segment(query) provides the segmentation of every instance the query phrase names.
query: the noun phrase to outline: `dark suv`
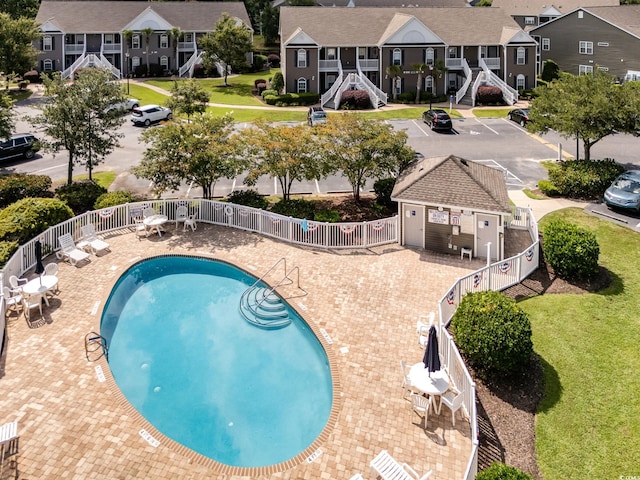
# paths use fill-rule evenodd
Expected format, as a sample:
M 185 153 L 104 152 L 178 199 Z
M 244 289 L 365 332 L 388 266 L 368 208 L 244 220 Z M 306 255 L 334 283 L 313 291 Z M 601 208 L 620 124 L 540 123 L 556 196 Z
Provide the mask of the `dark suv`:
M 36 153 L 40 148 L 39 140 L 33 134 L 17 134 L 6 140 L 0 138 L 0 160 L 4 160 L 19 157 L 23 157 L 27 159 L 32 159 Z
M 443 130 L 450 131 L 452 128 L 452 122 L 450 117 L 444 110 L 440 109 L 433 109 L 427 111 L 423 113 L 422 118 L 425 123 L 430 126 L 432 130 Z

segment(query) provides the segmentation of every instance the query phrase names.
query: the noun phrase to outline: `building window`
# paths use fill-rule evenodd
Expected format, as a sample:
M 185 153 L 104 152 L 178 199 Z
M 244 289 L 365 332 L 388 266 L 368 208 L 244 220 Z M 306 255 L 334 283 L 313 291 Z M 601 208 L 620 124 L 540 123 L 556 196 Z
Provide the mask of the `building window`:
M 527 16 L 524 20 L 525 25 L 535 25 L 535 17 Z
M 522 65 L 526 64 L 526 49 L 523 47 L 518 47 L 516 53 L 516 64 L 518 65 Z
M 307 66 L 307 53 L 305 49 L 299 49 L 297 52 L 297 67 L 300 68 L 306 68 Z
M 168 70 L 168 57 L 166 56 L 161 56 L 160 59 L 160 64 L 163 69 L 164 70 Z
M 526 87 L 526 80 L 524 75 L 520 74 L 516 76 L 516 89 L 519 90 L 524 90 Z
M 487 46 L 480 46 L 480 58 L 487 58 Z
M 366 47 L 358 47 L 358 58 L 362 60 L 366 59 L 366 51 L 367 51 Z
M 140 57 L 135 56 L 131 58 L 131 64 L 132 68 L 134 68 L 140 66 Z
M 449 47 L 448 50 L 448 58 L 457 58 L 457 48 L 455 47 Z
M 550 49 L 550 39 L 548 38 L 542 38 L 542 50 L 547 51 L 551 50 Z
M 579 75 L 583 75 L 588 74 L 590 75 L 593 74 L 593 66 L 589 65 L 579 65 Z
M 579 52 L 580 54 L 593 55 L 593 42 L 585 41 L 580 41 L 579 44 Z
M 160 48 L 164 49 L 168 48 L 168 35 L 164 34 L 163 33 L 160 37 Z
M 44 36 L 43 39 L 43 50 L 46 51 L 51 51 L 52 49 L 52 37 L 50 36 Z
M 430 75 L 425 78 L 425 91 L 430 93 L 433 94 L 435 93 L 434 86 L 434 82 L 433 77 Z
M 140 47 L 140 35 L 139 35 L 136 34 L 131 37 L 132 49 L 139 49 Z
M 326 53 L 326 59 L 329 60 L 335 60 L 336 58 L 336 49 L 334 48 L 327 48 Z
M 297 92 L 299 93 L 303 93 L 307 92 L 307 80 L 304 78 L 299 78 L 297 81 Z
M 402 54 L 401 50 L 397 48 L 393 50 L 392 57 L 392 64 L 398 66 L 400 66 L 402 62 Z
M 435 53 L 433 48 L 427 48 L 425 52 L 425 64 L 429 65 L 433 65 L 434 63 L 435 57 Z
M 578 18 L 580 19 L 584 18 L 583 17 L 584 12 L 581 10 L 579 11 L 578 12 Z
M 107 45 L 112 45 L 114 42 L 114 38 L 113 34 L 105 34 L 104 37 L 104 43 Z
M 43 62 L 43 70 L 45 71 L 49 71 L 53 70 L 53 63 L 51 59 L 45 59 Z

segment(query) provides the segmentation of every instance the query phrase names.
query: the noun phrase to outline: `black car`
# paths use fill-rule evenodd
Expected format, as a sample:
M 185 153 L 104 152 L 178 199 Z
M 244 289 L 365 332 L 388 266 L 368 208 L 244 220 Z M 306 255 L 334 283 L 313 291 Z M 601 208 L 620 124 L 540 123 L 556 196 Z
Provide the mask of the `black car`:
M 0 140 L 0 160 L 5 160 L 18 157 L 23 157 L 27 159 L 32 159 L 40 148 L 39 140 L 33 134 L 17 134 L 6 140 Z
M 515 122 L 520 124 L 524 128 L 529 121 L 529 109 L 515 109 L 508 112 L 508 119 Z
M 422 116 L 423 122 L 430 126 L 432 130 L 439 130 L 450 131 L 452 128 L 452 122 L 450 117 L 444 110 L 440 109 L 432 109 L 424 112 Z

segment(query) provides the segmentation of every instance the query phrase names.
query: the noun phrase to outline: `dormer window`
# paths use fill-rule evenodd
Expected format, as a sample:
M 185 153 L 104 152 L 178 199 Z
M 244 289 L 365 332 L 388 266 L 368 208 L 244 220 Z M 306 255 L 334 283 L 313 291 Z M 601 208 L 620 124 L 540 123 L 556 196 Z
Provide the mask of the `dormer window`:
M 525 25 L 535 25 L 535 17 L 530 16 L 526 16 L 524 20 Z

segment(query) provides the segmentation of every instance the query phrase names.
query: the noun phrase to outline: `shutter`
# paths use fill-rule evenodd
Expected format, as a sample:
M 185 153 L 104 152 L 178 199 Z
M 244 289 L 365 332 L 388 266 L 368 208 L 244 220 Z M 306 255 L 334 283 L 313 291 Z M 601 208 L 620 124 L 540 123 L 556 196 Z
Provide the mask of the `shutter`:
M 39 48 L 40 51 L 43 51 L 44 49 L 44 42 L 43 38 L 40 38 L 39 43 L 40 47 Z
M 56 40 L 55 36 L 53 36 L 51 37 L 52 51 L 55 51 L 56 49 L 55 44 L 55 40 Z
M 157 40 L 157 48 L 160 48 L 161 46 L 161 35 L 158 35 L 156 36 Z
M 528 76 L 525 76 L 525 80 L 524 85 L 525 90 L 529 88 L 529 85 Z
M 401 52 L 401 65 L 404 65 L 404 49 L 402 49 Z
M 294 52 L 294 62 L 293 62 L 295 67 L 297 68 L 298 66 L 298 52 L 296 49 Z
M 528 64 L 528 50 L 529 49 L 525 48 L 525 54 L 524 63 L 527 64 Z
M 514 57 L 513 64 L 516 65 L 517 65 L 517 48 L 514 48 L 513 52 L 514 54 L 513 59 Z

